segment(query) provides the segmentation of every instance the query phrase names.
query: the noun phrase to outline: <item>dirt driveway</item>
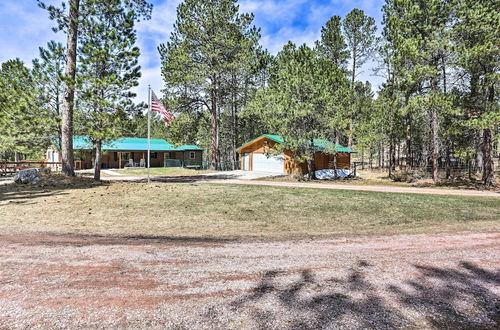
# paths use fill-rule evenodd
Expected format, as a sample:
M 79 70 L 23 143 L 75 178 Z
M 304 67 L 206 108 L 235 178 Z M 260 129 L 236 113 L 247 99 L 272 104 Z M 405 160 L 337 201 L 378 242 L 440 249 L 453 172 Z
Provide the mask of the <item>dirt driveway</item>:
M 87 236 L 16 235 L 0 236 L 0 328 L 22 328 L 36 326 L 44 328 L 76 327 L 115 328 L 133 327 L 194 329 L 201 328 L 292 328 L 296 329 L 343 328 L 497 328 L 500 321 L 500 233 L 467 233 L 300 241 L 267 241 L 263 242 L 160 238 L 114 238 Z

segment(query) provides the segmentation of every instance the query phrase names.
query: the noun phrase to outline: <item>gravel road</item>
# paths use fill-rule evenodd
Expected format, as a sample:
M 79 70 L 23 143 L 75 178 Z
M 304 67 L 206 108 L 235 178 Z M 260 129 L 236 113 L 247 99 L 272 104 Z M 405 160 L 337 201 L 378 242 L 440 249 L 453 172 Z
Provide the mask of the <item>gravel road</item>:
M 145 237 L 118 238 L 89 236 L 21 235 L 0 236 L 0 328 L 23 328 L 30 327 L 53 328 L 161 328 L 194 329 L 203 328 L 292 329 L 431 328 L 496 329 L 500 320 L 500 237 L 498 233 L 445 234 L 292 241 L 234 241 L 191 238 Z

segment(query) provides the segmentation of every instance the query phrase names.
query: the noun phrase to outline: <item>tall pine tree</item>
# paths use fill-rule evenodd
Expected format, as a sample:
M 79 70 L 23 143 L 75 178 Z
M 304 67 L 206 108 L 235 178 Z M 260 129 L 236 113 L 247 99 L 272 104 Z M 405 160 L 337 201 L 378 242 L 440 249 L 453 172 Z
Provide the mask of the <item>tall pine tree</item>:
M 82 24 L 83 31 L 79 53 L 79 60 L 80 66 L 78 79 L 79 95 L 79 131 L 89 137 L 93 145 L 95 158 L 94 163 L 94 179 L 99 181 L 101 168 L 102 142 L 122 136 L 127 126 L 127 120 L 142 109 L 131 101 L 135 94 L 131 92 L 131 88 L 137 86 L 140 75 L 140 66 L 138 65 L 139 49 L 136 45 L 136 33 L 133 26 L 138 15 L 119 0 L 108 0 L 106 1 L 96 1 L 88 8 L 90 15 Z
M 210 117 L 211 144 L 210 155 L 212 167 L 218 166 L 220 150 L 220 115 L 224 108 L 225 99 L 233 93 L 230 89 L 230 83 L 235 77 L 235 69 L 241 62 L 241 56 L 244 56 L 246 47 L 241 47 L 254 38 L 258 31 L 252 28 L 253 15 L 239 13 L 239 7 L 234 0 L 187 0 L 179 5 L 174 30 L 168 43 L 158 46 L 162 61 L 162 73 L 166 86 L 164 92 L 175 110 L 181 112 L 198 112 L 208 110 Z

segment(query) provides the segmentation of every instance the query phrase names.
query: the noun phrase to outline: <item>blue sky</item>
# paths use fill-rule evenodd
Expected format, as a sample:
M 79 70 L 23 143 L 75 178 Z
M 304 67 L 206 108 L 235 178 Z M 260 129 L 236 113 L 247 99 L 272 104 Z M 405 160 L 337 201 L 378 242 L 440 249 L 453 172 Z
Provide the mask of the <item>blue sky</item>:
M 321 26 L 333 15 L 345 16 L 352 8 L 361 8 L 366 14 L 375 18 L 380 32 L 382 0 L 239 0 L 240 10 L 244 12 L 253 12 L 255 16 L 255 25 L 261 28 L 261 42 L 273 55 L 277 52 L 290 40 L 298 44 L 305 43 L 311 45 L 319 38 Z M 66 37 L 61 33 L 54 33 L 51 29 L 53 23 L 48 18 L 47 12 L 37 7 L 36 0 L 0 0 L 0 62 L 18 57 L 29 65 L 32 59 L 38 56 L 38 46 L 45 46 L 48 41 L 53 40 L 64 42 Z M 151 21 L 141 22 L 137 25 L 138 43 L 141 49 L 140 63 L 142 67 L 142 76 L 139 87 L 135 90 L 138 94 L 137 101 L 147 101 L 147 85 L 150 84 L 157 94 L 161 95 L 160 91 L 163 85 L 160 70 L 159 56 L 156 49 L 157 45 L 168 40 L 176 17 L 176 8 L 181 0 L 151 0 L 154 5 Z M 376 64 L 367 62 L 358 79 L 371 81 L 375 89 L 381 84 L 381 78 L 373 76 L 371 69 Z M 59 4 L 61 0 L 46 0 L 47 3 Z

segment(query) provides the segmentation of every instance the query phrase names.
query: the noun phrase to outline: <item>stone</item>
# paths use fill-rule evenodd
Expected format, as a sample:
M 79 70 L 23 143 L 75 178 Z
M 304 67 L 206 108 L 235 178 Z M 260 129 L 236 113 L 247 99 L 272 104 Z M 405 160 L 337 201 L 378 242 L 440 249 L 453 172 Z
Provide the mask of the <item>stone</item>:
M 21 170 L 16 174 L 14 178 L 14 182 L 20 184 L 26 184 L 31 183 L 36 184 L 40 182 L 39 172 L 38 169 L 25 169 Z

